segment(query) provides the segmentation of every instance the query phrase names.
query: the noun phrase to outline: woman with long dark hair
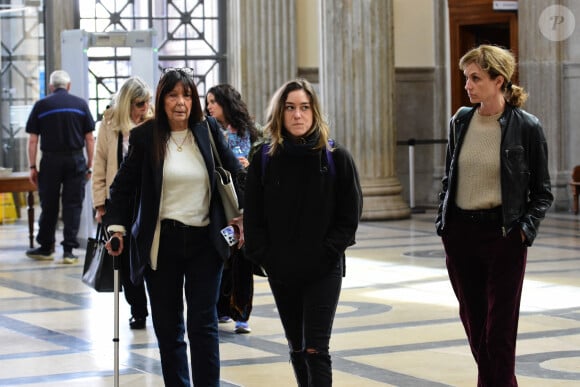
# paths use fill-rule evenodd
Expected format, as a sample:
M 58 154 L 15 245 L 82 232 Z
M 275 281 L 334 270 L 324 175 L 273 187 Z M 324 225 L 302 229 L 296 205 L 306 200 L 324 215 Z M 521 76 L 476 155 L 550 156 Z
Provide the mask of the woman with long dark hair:
M 157 87 L 155 102 L 155 118 L 132 130 L 128 154 L 111 187 L 105 220 L 111 233 L 120 240 L 120 249 L 113 251 L 110 240 L 106 246 L 112 256 L 123 252 L 122 234 L 130 232 L 132 276 L 137 279 L 144 275 L 149 294 L 153 324 L 158 342 L 165 385 L 170 386 L 218 386 L 220 365 L 216 305 L 223 263 L 230 253 L 229 247 L 219 232 L 227 223 L 214 175 L 215 163 L 209 136 L 213 138 L 224 167 L 235 175 L 242 167 L 227 145 L 216 121 L 211 117 L 205 120 L 191 69 L 185 68 L 166 68 Z M 127 230 L 122 226 L 137 191 L 137 209 L 131 229 Z M 190 378 L 186 342 L 184 338 L 187 323 L 192 373 Z M 242 231 L 241 219 L 228 220 Z M 184 294 L 187 305 L 187 318 L 184 322 Z M 240 244 L 243 244 L 243 234 L 239 234 Z

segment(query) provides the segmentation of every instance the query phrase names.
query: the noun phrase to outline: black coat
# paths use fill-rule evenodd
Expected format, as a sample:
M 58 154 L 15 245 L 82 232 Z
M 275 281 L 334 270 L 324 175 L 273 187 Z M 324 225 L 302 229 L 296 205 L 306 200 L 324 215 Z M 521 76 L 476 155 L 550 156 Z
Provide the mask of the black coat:
M 153 162 L 153 121 L 149 121 L 130 131 L 129 150 L 110 188 L 110 199 L 107 204 L 107 211 L 104 222 L 108 225 L 123 225 L 125 219 L 133 219 L 131 230 L 131 278 L 135 283 L 141 279 L 145 268 L 150 262 L 150 253 L 159 214 L 163 172 L 163 161 L 157 163 Z M 208 129 L 204 121 L 196 124 L 192 130 L 193 135 L 205 162 L 210 179 L 211 189 L 210 218 L 209 231 L 211 242 L 222 259 L 226 259 L 230 253 L 230 249 L 221 235 L 220 230 L 226 226 L 225 216 L 217 188 L 214 173 L 215 164 L 212 155 Z M 224 167 L 234 176 L 243 169 L 228 146 L 215 119 L 208 117 L 214 140 Z M 132 203 L 137 192 L 139 192 L 134 216 Z
M 247 258 L 263 267 L 270 278 L 288 282 L 292 282 L 316 279 L 327 273 L 332 265 L 341 264 L 344 269 L 344 253 L 346 248 L 355 243 L 355 235 L 362 210 L 362 196 L 357 169 L 348 151 L 339 147 L 332 152 L 334 174 L 328 166 L 325 151 L 320 151 L 305 155 L 292 155 L 282 147 L 276 155 L 264 159 L 267 163 L 262 177 L 262 149 L 257 149 L 249 167 L 246 183 L 244 222 Z

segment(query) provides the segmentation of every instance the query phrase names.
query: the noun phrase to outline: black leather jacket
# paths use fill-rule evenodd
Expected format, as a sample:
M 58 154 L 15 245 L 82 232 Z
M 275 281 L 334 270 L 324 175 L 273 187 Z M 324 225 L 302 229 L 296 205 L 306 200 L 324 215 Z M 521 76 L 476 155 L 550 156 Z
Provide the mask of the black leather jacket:
M 525 234 L 526 239 L 525 244 L 531 246 L 536 236 L 539 225 L 553 201 L 547 158 L 548 154 L 546 140 L 539 119 L 521 109 L 506 104 L 504 112 L 499 120 L 502 133 L 501 142 L 501 166 L 502 230 L 505 237 L 514 227 L 519 227 Z M 449 138 L 447 147 L 445 173 L 442 182 L 442 190 L 439 195 L 440 202 L 436 222 L 437 234 L 441 236 L 444 231 L 450 208 L 454 203 L 455 192 L 457 183 L 457 162 L 465 134 L 477 106 L 470 108 L 462 108 L 451 118 Z

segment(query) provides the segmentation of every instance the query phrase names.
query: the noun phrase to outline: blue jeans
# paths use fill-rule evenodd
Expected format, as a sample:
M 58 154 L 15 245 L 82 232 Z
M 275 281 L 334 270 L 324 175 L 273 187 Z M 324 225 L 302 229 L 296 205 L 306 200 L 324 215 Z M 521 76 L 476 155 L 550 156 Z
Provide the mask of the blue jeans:
M 157 270 L 153 271 L 149 268 L 146 272 L 146 282 L 150 299 L 152 320 L 158 342 L 165 385 L 173 387 L 190 386 L 189 369 L 187 359 L 187 345 L 184 339 L 185 334 L 183 293 L 184 289 L 187 306 L 187 330 L 190 346 L 192 385 L 207 387 L 219 386 L 220 370 L 219 345 L 217 315 L 215 306 L 217 301 L 223 263 L 211 243 L 208 233 L 208 228 L 186 227 L 164 221 L 162 225 Z
M 332 386 L 332 371 L 329 350 L 329 345 L 333 323 L 340 294 L 342 282 L 342 267 L 338 261 L 335 266 L 323 277 L 311 282 L 283 283 L 269 277 L 269 282 L 291 352 L 291 359 L 297 381 L 299 386 Z

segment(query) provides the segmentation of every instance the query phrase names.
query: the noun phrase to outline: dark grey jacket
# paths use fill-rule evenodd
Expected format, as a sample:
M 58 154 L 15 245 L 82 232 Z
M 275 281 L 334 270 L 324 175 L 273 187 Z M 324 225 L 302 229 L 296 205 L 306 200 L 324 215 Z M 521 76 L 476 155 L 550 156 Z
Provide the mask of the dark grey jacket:
M 501 130 L 501 152 L 500 157 L 501 171 L 502 223 L 504 236 L 515 227 L 522 229 L 526 237 L 525 245 L 531 246 L 537 234 L 539 225 L 553 201 L 550 178 L 548 170 L 548 153 L 546 140 L 539 119 L 519 108 L 506 104 L 504 112 L 499 119 Z M 457 180 L 457 162 L 463 141 L 471 119 L 478 105 L 472 108 L 462 108 L 451 119 L 446 158 L 445 172 L 442 182 L 442 190 L 439 195 L 440 202 L 436 222 L 437 235 L 443 234 L 450 207 L 454 203 Z

